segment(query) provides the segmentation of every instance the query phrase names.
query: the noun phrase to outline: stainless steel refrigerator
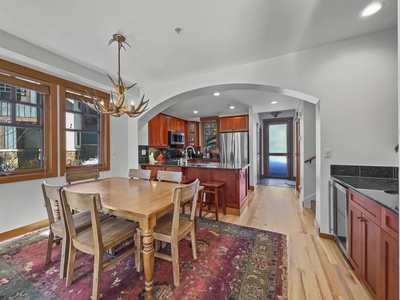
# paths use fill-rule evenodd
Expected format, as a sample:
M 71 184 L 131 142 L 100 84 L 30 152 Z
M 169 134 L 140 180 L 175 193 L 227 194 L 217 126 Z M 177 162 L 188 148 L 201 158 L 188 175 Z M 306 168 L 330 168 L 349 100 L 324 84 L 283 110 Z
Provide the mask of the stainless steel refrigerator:
M 243 164 L 248 164 L 249 160 L 249 139 L 248 132 L 234 132 L 230 133 L 220 133 L 220 157 L 221 163 L 231 163 L 240 165 Z

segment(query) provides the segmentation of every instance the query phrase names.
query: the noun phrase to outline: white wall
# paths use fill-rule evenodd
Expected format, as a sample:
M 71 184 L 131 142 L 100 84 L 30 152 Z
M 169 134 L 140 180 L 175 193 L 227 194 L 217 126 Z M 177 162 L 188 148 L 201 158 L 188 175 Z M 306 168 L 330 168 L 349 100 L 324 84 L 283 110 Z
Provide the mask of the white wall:
M 393 29 L 369 35 L 253 63 L 158 86 L 146 87 L 145 93 L 151 100 L 150 105 L 154 106 L 177 95 L 204 87 L 236 83 L 254 84 L 274 86 L 311 95 L 320 99 L 316 106 L 316 146 L 317 150 L 316 171 L 316 180 L 317 220 L 323 232 L 328 232 L 328 181 L 330 177 L 330 164 L 347 164 L 393 166 L 398 160 L 393 148 L 398 141 L 397 67 L 397 31 Z M 41 205 L 42 201 L 39 185 L 41 181 L 27 181 L 29 182 L 4 184 L 0 185 L 0 232 L 5 231 L 45 219 L 45 211 Z M 125 176 L 125 171 L 133 164 L 137 164 L 138 133 L 139 129 L 138 121 L 129 119 L 125 125 L 124 120 L 111 122 L 112 144 L 116 152 L 111 158 L 111 174 Z M 322 159 L 322 148 L 332 148 L 332 159 Z M 0 38 L 0 47 L 10 46 Z M 176 97 L 174 101 L 184 101 L 184 97 Z M 45 54 L 34 58 L 46 60 Z M 63 178 L 48 181 L 53 182 L 63 182 Z M 22 54 L 29 56 L 29 49 Z M 20 55 L 13 57 L 14 62 Z M 2 56 L 9 54 L 5 51 Z M 22 64 L 27 62 L 21 59 Z M 86 77 L 91 78 L 88 72 Z M 123 165 L 126 158 L 127 164 Z
M 281 87 L 314 96 L 320 99 L 316 106 L 316 149 L 316 180 L 317 220 L 322 232 L 328 233 L 328 185 L 331 164 L 347 164 L 393 166 L 398 162 L 393 148 L 397 143 L 397 105 L 397 31 L 393 29 L 376 33 L 274 58 L 224 70 L 159 86 L 147 87 L 145 92 L 155 105 L 173 97 L 199 88 L 236 83 L 249 83 Z M 332 148 L 332 158 L 328 159 L 321 158 L 323 148 Z
M 302 109 L 298 111 L 301 112 L 300 125 L 300 133 L 301 137 L 300 146 L 300 162 L 301 176 L 300 180 L 301 190 L 301 195 L 304 202 L 304 207 L 311 207 L 310 201 L 316 199 L 316 161 L 315 159 L 308 163 L 304 163 L 304 161 L 316 155 L 316 120 L 315 105 L 303 101 Z

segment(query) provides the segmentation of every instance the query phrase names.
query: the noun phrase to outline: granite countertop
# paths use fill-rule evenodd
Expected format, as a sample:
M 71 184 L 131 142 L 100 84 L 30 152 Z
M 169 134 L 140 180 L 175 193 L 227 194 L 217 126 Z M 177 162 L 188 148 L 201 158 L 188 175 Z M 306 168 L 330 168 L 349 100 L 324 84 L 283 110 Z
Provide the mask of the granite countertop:
M 399 209 L 398 180 L 394 178 L 373 178 L 369 177 L 347 176 L 343 176 L 333 175 L 332 178 L 345 186 L 354 190 L 367 197 L 390 210 L 399 215 Z
M 203 163 L 195 162 L 189 162 L 188 165 L 181 165 L 179 161 L 162 161 L 164 162 L 147 163 L 143 163 L 139 165 L 146 166 L 175 166 L 183 168 L 203 168 L 210 169 L 239 170 L 247 167 L 251 164 L 241 164 L 227 163 L 201 162 Z

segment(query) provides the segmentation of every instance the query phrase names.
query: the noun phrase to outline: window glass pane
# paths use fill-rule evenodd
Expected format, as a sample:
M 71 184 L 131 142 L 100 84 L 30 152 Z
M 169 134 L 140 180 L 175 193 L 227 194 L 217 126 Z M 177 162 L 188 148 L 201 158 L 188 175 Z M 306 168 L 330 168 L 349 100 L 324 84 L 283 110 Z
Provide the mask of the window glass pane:
M 0 101 L 0 123 L 10 123 L 11 121 L 11 110 L 12 108 L 11 103 L 8 102 Z
M 85 104 L 85 111 L 87 114 L 94 115 L 98 115 L 98 112 L 90 107 L 89 105 Z
M 85 116 L 84 129 L 84 131 L 89 132 L 97 132 L 98 130 L 98 117 L 96 116 Z
M 72 129 L 81 130 L 82 128 L 82 116 L 81 114 L 66 112 L 66 129 Z
M 42 105 L 43 103 L 44 97 L 45 95 L 36 91 L 18 87 L 14 90 L 16 90 L 16 100 L 20 102 Z
M 4 99 L 7 100 L 11 99 L 11 86 L 8 85 L 3 83 L 0 83 L 0 99 Z
M 16 109 L 16 123 L 18 124 L 31 125 L 38 125 L 38 127 L 41 123 L 41 109 L 38 107 L 34 106 L 30 106 L 21 104 L 17 104 Z
M 42 156 L 41 154 L 43 133 L 41 129 L 16 127 L 4 126 L 0 126 L 0 171 L 9 171 L 40 168 L 42 167 Z
M 269 127 L 269 153 L 286 153 L 287 151 L 287 136 L 286 138 L 287 130 L 287 126 L 286 124 L 282 124 L 272 125 L 272 123 Z
M 88 133 L 74 132 L 66 131 L 67 156 L 66 160 L 67 166 L 92 165 L 98 164 L 98 155 L 99 151 L 98 138 L 98 133 Z
M 82 103 L 79 101 L 74 100 L 66 98 L 66 110 L 74 111 L 79 112 L 83 111 L 82 110 Z
M 270 176 L 285 177 L 287 177 L 287 157 L 285 156 L 270 156 L 269 159 L 269 172 Z
M 215 122 L 206 122 L 208 123 L 204 123 L 204 135 L 205 147 L 207 147 L 210 149 L 216 149 L 217 137 L 217 123 Z

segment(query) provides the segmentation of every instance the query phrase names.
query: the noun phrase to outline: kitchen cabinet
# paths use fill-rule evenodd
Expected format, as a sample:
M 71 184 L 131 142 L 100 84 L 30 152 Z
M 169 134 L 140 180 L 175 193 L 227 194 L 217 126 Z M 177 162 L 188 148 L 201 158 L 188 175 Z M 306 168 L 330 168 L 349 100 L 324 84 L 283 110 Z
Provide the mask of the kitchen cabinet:
M 224 117 L 219 119 L 219 128 L 220 132 L 224 132 L 243 131 L 248 131 L 248 115 L 241 115 L 243 116 L 228 117 Z
M 159 114 L 148 122 L 148 143 L 150 147 L 161 147 L 163 148 L 168 146 L 168 131 L 177 132 L 185 132 L 186 121 L 181 119 L 176 118 L 162 114 Z
M 355 272 L 364 284 L 374 299 L 398 299 L 398 216 L 382 207 L 377 203 L 349 188 L 349 217 L 348 221 L 349 239 L 349 248 L 348 255 Z
M 167 116 L 162 114 L 159 114 L 156 116 L 148 122 L 148 143 L 150 147 L 167 147 L 168 145 L 168 121 Z
M 381 273 L 380 277 L 378 299 L 389 300 L 399 299 L 399 233 L 398 229 L 399 229 L 398 215 L 396 215 L 392 212 L 382 207 L 381 210 L 381 225 L 380 258 L 381 263 L 380 268 Z
M 186 131 L 186 142 L 185 146 L 189 146 L 198 147 L 199 145 L 199 123 L 197 122 L 187 122 Z

